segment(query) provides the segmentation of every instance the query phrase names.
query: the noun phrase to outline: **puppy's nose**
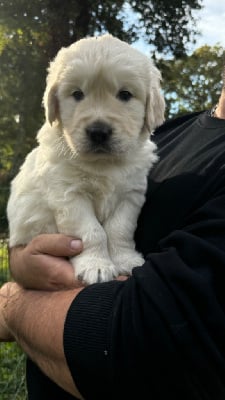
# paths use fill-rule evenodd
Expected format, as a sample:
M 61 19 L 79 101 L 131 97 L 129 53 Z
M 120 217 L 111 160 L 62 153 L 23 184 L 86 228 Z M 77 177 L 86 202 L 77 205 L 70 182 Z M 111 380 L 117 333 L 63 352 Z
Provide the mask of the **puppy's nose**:
M 94 144 L 103 144 L 108 141 L 112 133 L 112 129 L 111 126 L 103 122 L 96 122 L 90 125 L 86 128 L 86 132 L 88 136 Z

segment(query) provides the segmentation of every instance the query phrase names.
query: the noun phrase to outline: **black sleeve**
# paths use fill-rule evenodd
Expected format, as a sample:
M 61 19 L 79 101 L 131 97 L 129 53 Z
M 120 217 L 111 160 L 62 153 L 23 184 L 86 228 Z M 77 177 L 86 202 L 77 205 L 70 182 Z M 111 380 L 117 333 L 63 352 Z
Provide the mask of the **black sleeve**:
M 139 399 L 164 400 L 168 395 L 174 400 L 225 400 L 225 218 L 225 184 L 221 189 L 215 190 L 214 195 L 208 202 L 197 209 L 186 222 L 183 228 L 172 232 L 159 242 L 159 252 L 148 254 L 144 266 L 133 269 L 133 275 L 125 282 L 112 282 L 93 285 L 84 289 L 74 301 L 68 313 L 65 325 L 64 340 L 65 355 L 73 377 L 85 399 L 111 400 Z

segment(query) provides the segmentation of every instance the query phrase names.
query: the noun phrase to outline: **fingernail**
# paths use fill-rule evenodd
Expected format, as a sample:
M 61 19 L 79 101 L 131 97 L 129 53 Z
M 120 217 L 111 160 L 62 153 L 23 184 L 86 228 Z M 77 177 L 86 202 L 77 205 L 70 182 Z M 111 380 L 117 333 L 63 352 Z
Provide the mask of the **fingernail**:
M 82 244 L 81 240 L 72 240 L 70 244 L 71 248 L 74 250 L 81 250 L 82 246 Z

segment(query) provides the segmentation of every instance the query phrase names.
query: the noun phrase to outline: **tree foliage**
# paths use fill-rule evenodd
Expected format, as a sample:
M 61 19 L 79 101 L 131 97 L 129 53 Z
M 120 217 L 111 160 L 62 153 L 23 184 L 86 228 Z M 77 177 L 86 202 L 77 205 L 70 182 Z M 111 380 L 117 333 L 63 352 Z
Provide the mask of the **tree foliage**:
M 168 51 L 177 56 L 185 53 L 185 47 L 187 43 L 193 40 L 196 32 L 193 11 L 201 8 L 202 0 L 172 0 L 168 1 L 162 0 L 126 0 L 103 0 L 38 0 L 31 2 L 28 0 L 2 0 L 0 3 L 0 10 L 1 20 L 5 23 L 12 29 L 20 29 L 39 40 L 42 44 L 45 50 L 51 58 L 55 55 L 59 48 L 88 35 L 98 34 L 107 31 L 129 42 L 131 42 L 139 38 L 141 30 L 144 33 L 147 43 L 151 44 L 158 52 Z M 134 15 L 136 23 L 129 18 L 127 10 Z
M 163 87 L 165 94 L 167 109 L 167 117 L 177 116 L 185 113 L 209 109 L 218 102 L 218 100 L 222 87 L 222 72 L 225 61 L 225 49 L 219 45 L 212 47 L 206 45 L 192 52 L 194 53 L 181 59 L 165 60 L 161 59 L 158 64 L 163 76 Z
M 201 8 L 202 1 L 195 0 L 191 1 L 181 0 L 172 0 L 168 1 L 162 0 L 158 0 L 152 1 L 145 0 L 141 1 L 130 1 L 133 10 L 140 14 L 140 21 L 142 24 L 147 39 L 147 43 L 153 45 L 157 52 L 166 54 L 169 52 L 176 58 L 183 56 L 187 50 L 187 46 L 190 42 L 195 43 L 195 37 L 198 32 L 196 29 L 195 19 L 193 16 L 193 10 L 197 10 Z

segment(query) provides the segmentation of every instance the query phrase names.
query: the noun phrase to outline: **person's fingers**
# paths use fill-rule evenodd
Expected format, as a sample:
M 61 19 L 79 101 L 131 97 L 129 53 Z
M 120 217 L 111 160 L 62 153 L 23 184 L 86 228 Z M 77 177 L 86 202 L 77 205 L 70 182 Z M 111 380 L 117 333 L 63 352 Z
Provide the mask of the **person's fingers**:
M 41 253 L 45 254 L 49 254 L 58 257 L 70 257 L 80 253 L 83 248 L 81 240 L 68 236 L 61 234 L 43 234 L 34 238 L 28 245 L 29 248 L 32 248 L 32 253 L 35 254 Z
M 116 280 L 121 281 L 125 281 L 130 277 L 126 275 L 127 276 L 123 275 L 119 275 L 116 279 Z
M 19 250 L 19 257 L 15 250 L 11 259 L 11 264 L 10 268 L 13 278 L 25 288 L 29 289 L 46 290 L 58 290 L 68 288 L 82 287 L 82 283 L 75 279 L 75 273 L 71 263 L 66 258 L 53 256 L 45 254 L 26 255 L 25 249 L 24 251 Z
M 14 341 L 14 339 L 9 329 L 8 328 L 6 321 L 6 311 L 9 297 L 12 296 L 12 289 L 16 286 L 12 283 L 7 282 L 1 287 L 0 288 L 0 342 L 5 342 Z
M 78 287 L 82 286 L 81 282 L 75 279 L 75 272 L 68 258 L 75 256 L 82 251 L 82 242 L 71 237 L 60 234 L 45 234 L 37 236 L 28 245 L 10 248 L 10 268 L 13 278 L 25 288 L 49 290 L 57 290 L 65 288 Z

